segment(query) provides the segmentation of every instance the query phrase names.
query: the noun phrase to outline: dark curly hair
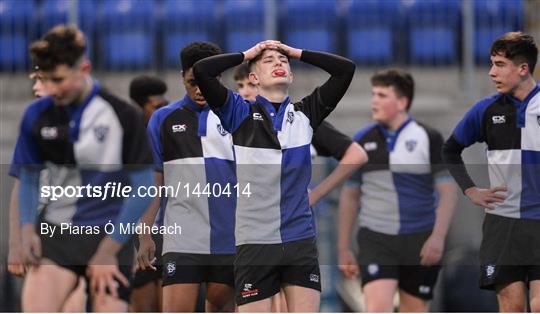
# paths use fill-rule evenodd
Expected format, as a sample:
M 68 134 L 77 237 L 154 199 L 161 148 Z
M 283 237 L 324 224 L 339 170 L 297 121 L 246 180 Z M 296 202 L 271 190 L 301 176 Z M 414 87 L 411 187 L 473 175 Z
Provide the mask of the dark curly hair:
M 165 82 L 160 79 L 156 77 L 146 75 L 142 75 L 133 79 L 130 84 L 129 89 L 129 95 L 132 100 L 136 102 L 139 106 L 143 107 L 148 100 L 148 96 L 160 95 L 164 95 L 167 91 L 167 86 Z
M 211 56 L 217 55 L 222 53 L 220 47 L 215 44 L 207 42 L 192 42 L 183 48 L 180 53 L 180 59 L 182 70 L 185 72 L 191 68 L 198 61 Z
M 57 25 L 50 30 L 39 40 L 34 42 L 30 45 L 29 52 L 32 62 L 34 70 L 49 71 L 53 71 L 59 65 L 63 64 L 72 67 L 79 61 L 86 51 L 86 41 L 84 35 L 80 30 L 73 26 Z

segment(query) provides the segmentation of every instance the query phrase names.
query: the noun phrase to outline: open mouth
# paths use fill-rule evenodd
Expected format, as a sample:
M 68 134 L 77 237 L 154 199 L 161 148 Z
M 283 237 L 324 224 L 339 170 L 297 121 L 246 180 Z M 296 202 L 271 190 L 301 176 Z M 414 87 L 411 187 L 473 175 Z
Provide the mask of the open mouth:
M 272 72 L 273 76 L 278 77 L 285 77 L 286 75 L 286 71 L 282 69 L 277 69 Z

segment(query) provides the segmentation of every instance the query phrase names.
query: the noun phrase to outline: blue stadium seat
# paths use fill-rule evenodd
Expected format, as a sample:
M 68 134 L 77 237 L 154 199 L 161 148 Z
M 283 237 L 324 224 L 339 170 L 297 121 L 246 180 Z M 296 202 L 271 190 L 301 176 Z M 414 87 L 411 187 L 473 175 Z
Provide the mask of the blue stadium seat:
M 165 0 L 164 5 L 163 31 L 164 45 L 164 56 L 165 64 L 170 67 L 179 67 L 179 54 L 181 49 L 187 44 L 194 41 L 213 41 L 213 31 L 215 27 L 214 0 L 185 0 L 181 1 L 175 0 Z
M 346 23 L 347 45 L 347 56 L 359 63 L 372 65 L 375 64 L 387 64 L 394 61 L 394 51 L 396 47 L 394 35 L 399 27 L 400 13 L 399 14 L 400 0 L 387 0 L 383 1 L 373 0 L 352 0 L 347 8 Z
M 333 52 L 337 52 L 337 25 L 338 20 L 336 10 L 336 1 L 332 0 L 321 1 L 313 0 L 304 0 L 300 1 L 294 0 L 284 0 L 283 11 L 279 16 L 280 24 L 284 38 L 284 42 L 292 46 L 304 49 L 317 50 Z
M 28 49 L 29 41 L 33 39 L 28 37 L 35 35 L 35 21 L 33 17 L 33 5 L 32 0 L 0 0 L 0 70 L 4 71 L 25 70 L 29 64 Z
M 105 0 L 102 7 L 102 19 L 98 26 L 100 37 L 99 35 L 100 56 L 105 65 L 108 69 L 119 70 L 131 70 L 147 68 L 151 66 L 154 60 L 155 38 L 155 0 Z
M 224 15 L 226 30 L 226 51 L 233 52 L 243 51 L 251 47 L 257 43 L 265 39 L 264 20 L 264 0 L 226 0 L 224 8 Z
M 41 11 L 42 15 L 40 25 L 41 33 L 44 33 L 55 25 L 68 23 L 69 8 L 70 0 L 44 0 Z M 81 30 L 85 33 L 87 40 L 87 52 L 89 57 L 92 58 L 92 55 L 94 39 L 96 23 L 96 7 L 98 7 L 99 2 L 95 0 L 78 0 L 78 23 Z
M 489 53 L 492 42 L 498 37 L 507 32 L 524 30 L 524 6 L 522 0 L 475 0 L 474 4 L 475 18 L 476 23 L 475 28 L 475 57 L 478 63 L 490 63 Z
M 461 0 L 432 0 L 428 1 L 416 1 L 408 8 L 406 20 L 408 21 L 409 29 L 409 51 L 411 63 L 428 65 L 449 64 L 453 63 L 457 61 L 458 44 L 457 39 L 459 34 L 460 24 L 460 10 Z

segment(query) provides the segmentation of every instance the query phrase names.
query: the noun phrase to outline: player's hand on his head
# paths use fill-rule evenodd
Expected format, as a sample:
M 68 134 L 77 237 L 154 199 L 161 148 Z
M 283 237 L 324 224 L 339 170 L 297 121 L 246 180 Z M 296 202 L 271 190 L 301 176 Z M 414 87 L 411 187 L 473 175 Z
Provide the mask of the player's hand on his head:
M 23 260 L 22 248 L 21 244 L 14 244 L 9 246 L 8 257 L 8 270 L 12 275 L 17 276 L 24 276 L 26 272 L 24 267 Z
M 90 280 L 90 292 L 95 296 L 102 296 L 109 295 L 115 298 L 118 298 L 118 290 L 119 284 L 129 287 L 129 281 L 120 271 L 118 267 L 118 261 L 114 255 L 102 253 L 98 250 L 89 262 L 86 273 Z
M 357 276 L 359 273 L 359 267 L 352 251 L 348 249 L 341 249 L 338 253 L 338 268 L 343 274 L 346 278 L 351 278 Z
M 137 269 L 142 270 L 151 269 L 155 271 L 156 267 L 153 264 L 156 259 L 155 257 L 156 247 L 155 243 L 149 234 L 141 234 L 139 237 L 139 248 L 137 252 Z
M 275 40 L 266 40 L 256 44 L 256 45 L 247 50 L 243 52 L 245 60 L 249 60 L 253 59 L 260 54 L 263 50 L 268 49 L 277 49 L 280 42 Z
M 294 48 L 289 46 L 282 43 L 278 43 L 278 48 L 282 50 L 291 58 L 296 59 L 300 59 L 302 52 L 302 50 L 300 49 Z
M 497 204 L 503 203 L 506 198 L 506 193 L 502 193 L 507 191 L 507 187 L 498 187 L 486 189 L 483 189 L 475 187 L 471 187 L 465 191 L 466 196 L 475 204 L 491 210 L 495 208 L 492 204 L 499 203 Z
M 33 224 L 29 223 L 23 225 L 21 229 L 21 237 L 22 241 L 21 243 L 22 261 L 24 265 L 38 265 L 42 253 L 41 248 L 41 241 L 39 237 L 36 233 Z
M 444 237 L 432 234 L 426 241 L 423 246 L 420 253 L 421 262 L 420 260 L 421 265 L 426 266 L 430 266 L 435 265 L 439 263 L 443 255 L 444 249 Z

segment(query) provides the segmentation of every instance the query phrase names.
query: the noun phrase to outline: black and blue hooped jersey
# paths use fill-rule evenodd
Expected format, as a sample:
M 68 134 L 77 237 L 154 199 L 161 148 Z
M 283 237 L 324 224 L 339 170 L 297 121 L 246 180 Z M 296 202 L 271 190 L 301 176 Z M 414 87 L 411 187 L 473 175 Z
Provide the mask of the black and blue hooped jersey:
M 453 131 L 453 138 L 465 148 L 477 142 L 485 142 L 487 146 L 487 155 L 490 183 L 492 187 L 503 186 L 507 188 L 507 199 L 502 203 L 494 203 L 495 210 L 486 210 L 487 213 L 513 218 L 532 219 L 540 219 L 540 85 L 537 85 L 522 102 L 509 95 L 499 93 L 481 100 L 470 109 Z

